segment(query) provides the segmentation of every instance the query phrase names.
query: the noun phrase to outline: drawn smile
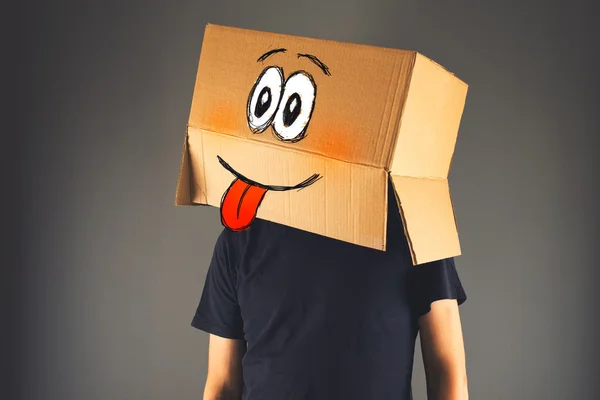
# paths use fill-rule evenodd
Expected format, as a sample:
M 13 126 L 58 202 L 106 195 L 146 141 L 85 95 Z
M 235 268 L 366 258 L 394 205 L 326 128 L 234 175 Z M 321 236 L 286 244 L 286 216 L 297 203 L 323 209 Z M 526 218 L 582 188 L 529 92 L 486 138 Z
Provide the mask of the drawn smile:
M 253 181 L 238 172 L 219 156 L 217 156 L 218 160 L 221 165 L 235 176 L 234 180 L 225 192 L 221 201 L 221 219 L 224 226 L 233 231 L 242 231 L 248 229 L 254 220 L 256 216 L 258 209 L 265 195 L 268 190 L 279 191 L 299 190 L 311 185 L 322 177 L 318 174 L 314 174 L 298 184 L 291 186 L 280 186 L 268 185 Z
M 257 182 L 250 179 L 238 172 L 219 156 L 217 156 L 220 163 L 223 167 L 229 171 L 239 180 L 253 186 L 264 189 L 268 190 L 277 191 L 285 191 L 297 189 L 301 189 L 307 187 L 311 185 L 322 177 L 318 174 L 314 174 L 308 178 L 301 182 L 293 186 L 280 186 L 268 185 Z

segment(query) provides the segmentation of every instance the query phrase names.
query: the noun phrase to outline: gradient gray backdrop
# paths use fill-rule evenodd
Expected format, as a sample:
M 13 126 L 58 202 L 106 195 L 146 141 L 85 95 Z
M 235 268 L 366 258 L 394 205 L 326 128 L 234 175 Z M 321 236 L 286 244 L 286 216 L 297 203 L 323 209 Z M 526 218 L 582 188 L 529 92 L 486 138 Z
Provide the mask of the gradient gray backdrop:
M 4 171 L 13 180 L 7 194 L 19 191 L 23 214 L 14 235 L 24 240 L 12 252 L 21 258 L 10 276 L 14 322 L 1 323 L 10 330 L 8 384 L 16 391 L 11 398 L 33 400 L 200 399 L 206 373 L 207 335 L 190 327 L 214 243 L 221 228 L 216 208 L 176 208 L 173 204 L 182 146 L 204 27 L 207 22 L 299 35 L 418 50 L 453 71 L 471 85 L 450 178 L 464 254 L 456 261 L 469 299 L 462 308 L 471 399 L 599 399 L 597 348 L 598 250 L 597 172 L 599 71 L 592 57 L 600 45 L 594 40 L 592 8 L 580 2 L 532 1 L 273 1 L 249 1 L 103 1 L 43 2 L 23 10 L 18 64 L 26 76 L 18 99 L 26 106 L 20 118 L 22 153 L 3 148 L 18 160 Z M 415 399 L 425 399 L 424 377 L 419 350 L 416 355 L 414 383 Z

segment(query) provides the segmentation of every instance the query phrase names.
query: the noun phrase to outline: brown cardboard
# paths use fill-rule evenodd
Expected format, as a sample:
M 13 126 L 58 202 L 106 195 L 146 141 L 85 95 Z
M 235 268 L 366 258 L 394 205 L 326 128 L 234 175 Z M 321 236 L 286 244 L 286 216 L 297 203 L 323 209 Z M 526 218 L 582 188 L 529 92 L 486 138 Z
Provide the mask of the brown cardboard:
M 449 171 L 467 91 L 467 85 L 448 72 L 441 66 L 417 53 L 406 102 L 404 106 L 394 153 L 390 170 L 400 206 L 406 233 L 409 240 L 414 264 L 421 264 L 461 253 L 456 223 L 449 191 L 448 178 Z
M 255 195 L 258 206 L 257 217 L 375 249 L 385 250 L 388 178 L 392 178 L 415 265 L 461 254 L 447 179 L 468 86 L 433 61 L 415 52 L 276 34 L 212 25 L 206 26 L 186 136 L 176 197 L 176 205 L 207 204 L 218 208 L 225 201 L 224 192 L 233 191 L 234 172 L 243 175 L 239 183 Z M 275 113 L 275 120 L 262 131 L 260 122 L 274 110 L 279 97 L 285 97 Z M 300 190 L 266 190 L 266 185 L 293 186 L 305 181 L 311 182 Z M 269 94 L 250 96 L 254 87 L 260 87 L 269 78 Z M 282 72 L 269 71 L 261 76 L 266 67 L 282 67 Z M 300 87 L 298 100 L 287 96 Z M 314 108 L 309 106 L 314 92 Z M 294 136 L 304 126 L 305 132 Z M 309 117 L 308 124 L 299 124 Z

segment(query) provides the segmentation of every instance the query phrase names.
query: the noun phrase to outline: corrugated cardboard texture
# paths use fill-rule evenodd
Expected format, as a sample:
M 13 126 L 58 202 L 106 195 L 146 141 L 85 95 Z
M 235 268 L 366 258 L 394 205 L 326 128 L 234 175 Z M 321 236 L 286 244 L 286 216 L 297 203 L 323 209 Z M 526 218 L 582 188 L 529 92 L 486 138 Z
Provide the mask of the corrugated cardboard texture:
M 191 168 L 189 160 L 189 152 L 188 148 L 187 135 L 183 147 L 182 160 L 180 170 L 180 175 L 177 187 L 175 205 L 193 205 L 191 197 L 191 183 L 196 181 L 191 177 Z M 205 203 L 205 198 L 204 200 L 199 203 Z
M 394 174 L 404 176 L 447 178 L 451 160 L 454 150 L 467 92 L 467 85 L 434 62 L 417 53 L 416 61 L 412 73 L 410 85 L 399 128 L 397 141 L 390 170 Z
M 205 33 L 190 116 L 189 125 L 215 132 L 261 141 L 283 147 L 290 147 L 290 143 L 283 143 L 272 135 L 270 129 L 261 134 L 253 134 L 248 127 L 245 111 L 249 93 L 255 81 L 263 69 L 270 65 L 282 66 L 286 77 L 294 71 L 305 70 L 312 75 L 317 86 L 316 102 L 306 137 L 293 145 L 295 149 L 307 151 L 343 161 L 386 168 L 389 164 L 401 109 L 415 56 L 414 52 L 388 49 L 312 39 L 208 25 Z M 316 56 L 327 65 L 332 76 L 327 76 L 316 66 L 305 58 L 298 58 L 297 53 L 308 53 Z M 274 54 L 261 63 L 256 61 L 265 51 L 286 47 L 287 52 Z
M 324 177 L 308 188 L 298 191 L 268 192 L 259 208 L 258 217 L 330 237 L 381 250 L 385 249 L 387 205 L 387 173 L 381 169 L 343 162 L 278 146 L 271 146 L 257 142 L 197 129 L 189 128 L 188 139 L 193 174 L 196 178 L 192 191 L 192 203 L 205 203 L 219 208 L 223 194 L 232 182 L 232 175 L 218 161 L 214 155 L 218 154 L 234 168 L 241 166 L 252 166 L 251 179 L 262 182 L 276 182 L 281 185 L 292 185 L 305 179 L 314 173 L 318 173 Z
M 412 254 L 414 264 L 419 264 L 461 254 L 460 243 L 447 180 L 467 92 L 467 85 L 436 63 L 421 55 L 417 54 L 403 111 L 391 167 L 392 176 Z
M 413 51 L 398 50 L 208 25 L 205 32 L 186 136 L 176 199 L 178 205 L 205 204 L 219 207 L 225 193 L 235 178 L 218 160 L 218 155 L 239 173 L 260 184 L 293 186 L 317 173 L 321 178 L 309 187 L 284 192 L 268 191 L 258 209 L 258 217 L 330 237 L 381 250 L 385 250 L 388 178 L 391 174 L 415 265 L 460 254 L 460 247 L 447 179 L 468 86 L 433 61 Z M 247 118 L 248 97 L 261 72 L 270 65 L 282 68 L 284 80 L 300 69 L 311 75 L 315 88 L 315 105 L 303 139 L 295 142 L 281 141 L 270 127 L 260 133 L 253 133 Z M 307 54 L 318 57 L 326 66 L 311 62 Z
M 392 179 L 401 210 L 405 231 L 409 241 L 413 263 L 417 265 L 456 255 L 461 253 L 447 179 L 432 179 L 407 177 L 392 175 Z

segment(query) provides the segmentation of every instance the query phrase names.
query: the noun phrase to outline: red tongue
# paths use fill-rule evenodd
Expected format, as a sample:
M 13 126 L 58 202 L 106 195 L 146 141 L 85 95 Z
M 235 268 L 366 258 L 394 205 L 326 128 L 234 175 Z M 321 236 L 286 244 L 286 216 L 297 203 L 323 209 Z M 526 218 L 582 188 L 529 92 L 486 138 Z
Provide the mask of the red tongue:
M 263 188 L 235 179 L 225 193 L 221 203 L 221 217 L 223 225 L 233 231 L 242 231 L 248 229 L 256 216 L 258 208 L 268 189 Z

